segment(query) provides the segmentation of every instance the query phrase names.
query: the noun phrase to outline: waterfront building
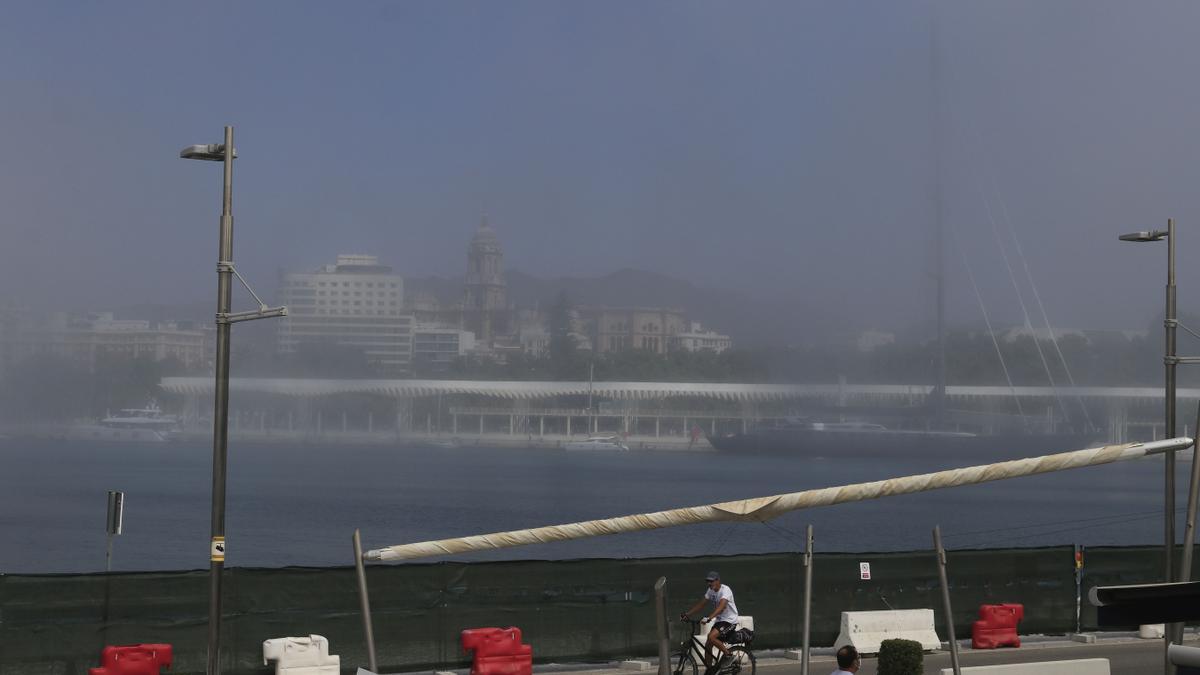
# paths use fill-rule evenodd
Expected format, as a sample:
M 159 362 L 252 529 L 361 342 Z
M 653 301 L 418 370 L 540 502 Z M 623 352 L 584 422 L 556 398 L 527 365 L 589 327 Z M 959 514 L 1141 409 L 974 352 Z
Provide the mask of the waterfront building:
M 541 323 L 523 324 L 519 326 L 518 337 L 522 352 L 535 358 L 539 358 L 549 354 L 550 334 L 545 325 Z
M 589 338 L 595 351 L 599 353 L 613 352 L 633 349 L 646 350 L 659 354 L 668 353 L 671 337 L 683 332 L 687 324 L 683 310 L 676 308 L 581 306 L 578 310 L 580 317 L 587 324 Z
M 155 321 L 136 319 L 117 319 L 112 312 L 97 312 L 82 314 L 59 312 L 38 315 L 31 312 L 12 310 L 0 318 L 0 368 L 7 369 L 19 362 L 35 356 L 51 356 L 80 363 L 93 371 L 98 361 L 108 357 L 146 358 L 157 361 L 175 359 L 187 367 L 202 365 L 212 359 L 213 345 L 212 332 L 187 321 Z
M 699 352 L 704 351 L 716 353 L 720 353 L 732 348 L 732 339 L 727 335 L 720 334 L 712 330 L 705 330 L 699 322 L 690 322 L 686 331 L 670 336 L 669 341 L 672 349 L 693 352 Z
M 306 344 L 334 344 L 361 350 L 369 362 L 375 364 L 382 374 L 404 374 L 410 371 L 413 349 L 413 316 L 403 308 L 403 279 L 388 266 L 381 264 L 375 255 L 337 255 L 336 263 L 325 265 L 313 272 L 280 274 L 278 301 L 288 307 L 288 315 L 280 320 L 277 336 L 277 351 L 281 354 L 295 354 Z
M 427 325 L 418 325 L 413 331 L 413 368 L 423 374 L 433 374 L 446 373 L 457 359 L 471 353 L 475 347 L 475 335 L 471 332 L 455 328 Z

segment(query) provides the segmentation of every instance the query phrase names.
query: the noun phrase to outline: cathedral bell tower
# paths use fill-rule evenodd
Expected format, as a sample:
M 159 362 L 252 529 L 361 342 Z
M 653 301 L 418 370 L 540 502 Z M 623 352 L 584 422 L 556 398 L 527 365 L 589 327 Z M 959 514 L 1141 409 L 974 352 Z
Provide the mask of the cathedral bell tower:
M 505 313 L 507 309 L 506 284 L 503 273 L 503 253 L 498 239 L 485 216 L 468 245 L 468 261 L 464 293 L 464 329 L 473 331 L 482 345 L 491 346 L 493 339 L 497 333 L 506 329 Z

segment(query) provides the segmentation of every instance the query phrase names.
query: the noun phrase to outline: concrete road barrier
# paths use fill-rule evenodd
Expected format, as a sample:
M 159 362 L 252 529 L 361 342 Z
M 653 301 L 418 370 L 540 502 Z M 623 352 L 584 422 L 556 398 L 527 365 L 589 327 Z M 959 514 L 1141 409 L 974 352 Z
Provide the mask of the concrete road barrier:
M 265 666 L 270 661 L 276 661 L 275 675 L 338 675 L 340 671 L 340 656 L 328 654 L 328 642 L 325 637 L 318 635 L 311 635 L 304 637 L 287 637 L 264 640 L 263 645 L 263 662 Z
M 907 610 L 867 611 L 859 612 L 841 612 L 841 629 L 834 646 L 835 650 L 847 644 L 853 645 L 860 653 L 872 654 L 878 652 L 882 641 L 889 639 L 905 639 L 915 641 L 921 644 L 924 650 L 940 649 L 941 642 L 935 631 L 933 609 L 913 609 Z

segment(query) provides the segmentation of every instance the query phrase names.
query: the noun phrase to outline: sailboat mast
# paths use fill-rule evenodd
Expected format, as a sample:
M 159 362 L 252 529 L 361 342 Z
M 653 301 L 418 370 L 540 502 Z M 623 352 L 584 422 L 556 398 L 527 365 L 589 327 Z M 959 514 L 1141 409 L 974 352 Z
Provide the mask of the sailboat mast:
M 941 111 L 937 3 L 931 3 L 930 62 L 931 86 L 931 122 L 930 137 L 932 153 L 932 177 L 931 196 L 934 227 L 936 266 L 936 321 L 937 341 L 936 382 L 933 392 L 933 404 L 935 420 L 938 428 L 945 428 L 946 361 L 945 298 L 944 224 L 941 166 Z

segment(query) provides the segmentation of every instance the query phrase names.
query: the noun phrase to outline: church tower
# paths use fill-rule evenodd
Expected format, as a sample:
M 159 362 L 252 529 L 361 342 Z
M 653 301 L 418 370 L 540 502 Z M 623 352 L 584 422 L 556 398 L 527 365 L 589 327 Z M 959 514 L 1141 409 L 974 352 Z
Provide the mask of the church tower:
M 464 293 L 464 328 L 474 332 L 482 345 L 490 346 L 494 337 L 507 328 L 505 319 L 507 307 L 506 284 L 503 273 L 503 254 L 498 238 L 485 217 L 469 243 L 466 279 Z

